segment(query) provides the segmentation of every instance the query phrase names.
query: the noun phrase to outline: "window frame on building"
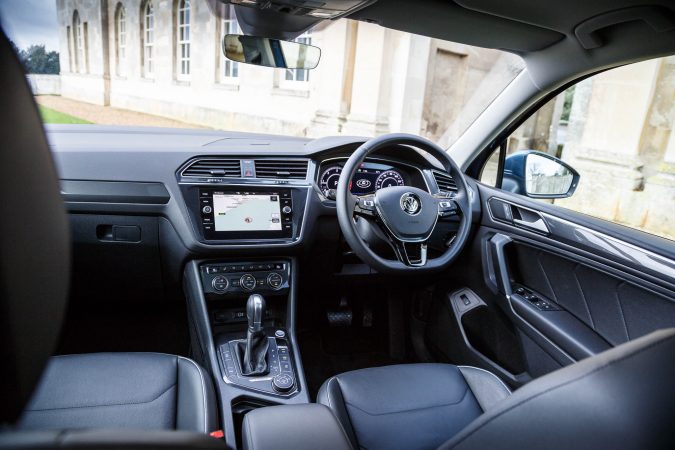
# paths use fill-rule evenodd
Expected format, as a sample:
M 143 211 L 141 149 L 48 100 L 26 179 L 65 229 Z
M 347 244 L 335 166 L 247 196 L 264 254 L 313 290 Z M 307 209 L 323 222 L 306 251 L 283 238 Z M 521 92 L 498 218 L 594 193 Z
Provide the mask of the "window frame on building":
M 154 78 L 154 60 L 155 56 L 154 51 L 154 40 L 155 22 L 154 7 L 151 0 L 147 0 L 142 4 L 141 15 L 141 36 L 142 44 L 141 49 L 142 65 L 142 76 L 145 78 Z
M 217 48 L 220 63 L 218 70 L 218 80 L 222 83 L 237 83 L 239 76 L 239 63 L 228 59 L 224 54 L 222 45 L 225 35 L 230 34 L 241 34 L 241 30 L 232 6 L 226 6 L 223 17 L 219 22 L 219 36 Z
M 180 81 L 189 81 L 191 73 L 191 57 L 190 53 L 191 49 L 191 0 L 177 0 L 176 5 L 176 21 L 175 25 L 176 39 L 176 51 L 175 55 L 176 61 L 176 79 Z
M 127 65 L 127 38 L 128 40 L 126 11 L 122 3 L 118 2 L 115 12 L 115 27 L 116 71 L 117 75 L 122 77 L 126 75 Z
M 78 10 L 74 10 L 73 15 L 73 43 L 75 59 L 75 71 L 82 74 L 87 73 L 87 58 L 86 35 L 86 23 L 81 20 Z

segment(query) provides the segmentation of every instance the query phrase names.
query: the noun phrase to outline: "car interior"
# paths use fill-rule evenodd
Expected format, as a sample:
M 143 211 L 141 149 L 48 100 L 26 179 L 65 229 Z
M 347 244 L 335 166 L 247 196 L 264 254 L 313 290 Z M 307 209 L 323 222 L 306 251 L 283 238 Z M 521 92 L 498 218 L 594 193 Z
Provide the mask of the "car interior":
M 487 160 L 530 115 L 572 83 L 615 67 L 675 53 L 675 4 L 670 0 L 571 0 L 563 2 L 476 0 L 302 0 L 236 1 L 206 0 L 216 13 L 219 3 L 233 3 L 244 35 L 238 39 L 248 59 L 251 45 L 278 56 L 279 41 L 289 41 L 321 21 L 352 19 L 419 34 L 514 53 L 523 58 L 526 67 L 448 149 L 413 133 L 388 133 L 372 138 L 340 135 L 310 138 L 223 131 L 43 124 L 19 60 L 4 33 L 0 40 L 0 87 L 3 93 L 0 211 L 1 448 L 173 448 L 290 449 L 673 448 L 675 440 L 675 241 L 562 208 L 546 200 L 574 195 L 580 173 L 555 157 L 532 151 L 499 157 L 499 188 L 479 181 Z M 554 191 L 532 191 L 527 167 L 541 157 L 564 182 Z M 261 216 L 274 218 L 258 228 L 237 225 Z M 279 57 L 259 58 L 253 64 L 279 66 Z

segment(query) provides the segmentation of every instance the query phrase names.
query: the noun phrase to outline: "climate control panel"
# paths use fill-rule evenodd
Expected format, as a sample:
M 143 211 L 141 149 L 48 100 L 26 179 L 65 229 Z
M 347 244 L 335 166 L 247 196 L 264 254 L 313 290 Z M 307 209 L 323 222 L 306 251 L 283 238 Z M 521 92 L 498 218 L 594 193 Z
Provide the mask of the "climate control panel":
M 249 294 L 254 292 L 259 293 L 283 293 L 289 289 L 290 265 L 288 261 L 261 261 L 256 262 L 211 262 L 202 264 L 200 269 L 204 294 L 221 296 Z

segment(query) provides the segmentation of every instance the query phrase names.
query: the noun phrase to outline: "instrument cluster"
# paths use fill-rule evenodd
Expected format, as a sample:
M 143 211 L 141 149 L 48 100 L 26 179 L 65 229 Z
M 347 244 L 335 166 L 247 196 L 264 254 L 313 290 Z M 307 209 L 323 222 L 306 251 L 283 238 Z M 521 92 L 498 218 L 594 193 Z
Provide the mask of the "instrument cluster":
M 353 195 L 366 195 L 375 193 L 377 190 L 393 186 L 403 186 L 409 184 L 408 180 L 409 176 L 401 170 L 390 165 L 365 161 L 360 165 L 350 182 L 350 190 Z M 328 199 L 335 199 L 336 192 L 339 180 L 343 167 L 343 162 L 337 163 L 327 163 L 321 167 L 318 184 L 321 191 Z

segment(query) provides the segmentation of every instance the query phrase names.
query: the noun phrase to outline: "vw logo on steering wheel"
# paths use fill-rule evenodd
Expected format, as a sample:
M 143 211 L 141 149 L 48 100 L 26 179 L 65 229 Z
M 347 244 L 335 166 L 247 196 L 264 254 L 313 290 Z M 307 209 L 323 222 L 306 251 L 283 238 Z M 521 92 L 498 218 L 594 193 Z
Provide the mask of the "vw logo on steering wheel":
M 412 216 L 418 214 L 421 210 L 421 200 L 415 193 L 409 192 L 402 195 L 400 199 L 400 205 L 402 210 L 406 213 Z

